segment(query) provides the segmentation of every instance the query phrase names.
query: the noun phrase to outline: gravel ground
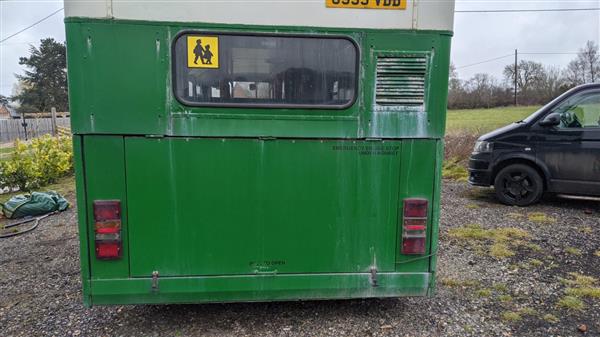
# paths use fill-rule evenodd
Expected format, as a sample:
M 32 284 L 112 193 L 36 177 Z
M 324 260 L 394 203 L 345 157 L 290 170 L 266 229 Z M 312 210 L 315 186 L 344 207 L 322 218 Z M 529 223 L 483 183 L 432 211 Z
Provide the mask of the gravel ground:
M 570 271 L 600 278 L 600 256 L 594 255 L 600 248 L 600 202 L 548 198 L 536 206 L 525 209 L 503 206 L 495 203 L 490 190 L 472 188 L 463 183 L 446 181 L 443 188 L 442 219 L 438 294 L 433 298 L 414 298 L 332 301 L 191 305 L 95 307 L 91 309 L 83 308 L 80 291 L 78 248 L 75 207 L 59 215 L 47 219 L 35 231 L 18 237 L 0 240 L 0 336 L 311 336 L 600 336 L 600 298 L 581 297 L 586 308 L 580 310 L 570 310 L 557 306 L 565 291 Z M 509 241 L 509 247 L 515 255 L 504 258 L 493 258 L 489 253 L 492 242 L 459 238 L 452 235 L 452 230 L 469 224 L 478 224 L 485 229 L 513 227 L 527 231 L 529 237 Z M 587 333 L 578 331 L 583 323 Z

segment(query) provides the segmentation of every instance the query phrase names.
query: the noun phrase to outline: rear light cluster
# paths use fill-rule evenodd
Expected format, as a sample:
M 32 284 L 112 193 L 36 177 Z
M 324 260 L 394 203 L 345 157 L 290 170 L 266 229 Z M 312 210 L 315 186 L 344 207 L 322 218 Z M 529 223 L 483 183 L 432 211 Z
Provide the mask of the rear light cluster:
M 426 242 L 428 203 L 426 199 L 411 198 L 411 199 L 404 199 L 403 227 L 402 236 L 402 254 L 424 254 L 426 250 Z
M 107 260 L 120 259 L 122 250 L 121 225 L 121 205 L 119 200 L 97 200 L 93 203 L 95 226 L 95 250 L 97 259 Z

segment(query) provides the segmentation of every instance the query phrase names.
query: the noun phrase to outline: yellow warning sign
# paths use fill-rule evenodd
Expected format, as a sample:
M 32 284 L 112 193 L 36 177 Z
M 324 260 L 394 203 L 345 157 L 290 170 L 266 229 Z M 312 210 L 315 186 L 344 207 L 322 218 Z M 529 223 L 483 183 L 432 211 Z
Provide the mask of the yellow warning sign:
M 219 68 L 219 48 L 218 37 L 212 36 L 187 36 L 188 64 L 188 68 L 204 68 L 215 69 Z
M 326 0 L 326 7 L 333 8 L 349 8 L 372 9 L 383 9 L 402 10 L 406 9 L 406 4 L 407 0 Z

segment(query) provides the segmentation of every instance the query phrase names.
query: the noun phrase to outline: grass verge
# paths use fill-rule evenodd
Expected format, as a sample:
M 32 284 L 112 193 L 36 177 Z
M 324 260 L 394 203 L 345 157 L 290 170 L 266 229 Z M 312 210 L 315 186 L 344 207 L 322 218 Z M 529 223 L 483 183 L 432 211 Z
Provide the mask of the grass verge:
M 530 115 L 534 112 L 539 109 L 539 106 L 520 106 L 518 107 L 508 107 L 485 109 L 448 110 L 447 114 L 447 133 L 450 134 L 461 132 L 468 132 L 480 134 L 488 132 L 498 128 L 523 119 Z
M 449 236 L 459 241 L 465 241 L 480 247 L 481 243 L 490 244 L 488 251 L 489 255 L 495 258 L 500 259 L 513 256 L 515 255 L 514 248 L 521 246 L 527 246 L 524 240 L 530 237 L 528 232 L 519 228 L 507 227 L 491 229 L 484 229 L 478 224 L 470 224 L 463 227 L 456 228 L 449 230 Z
M 442 177 L 445 179 L 449 179 L 453 180 L 466 182 L 468 179 L 468 172 L 464 165 L 460 163 L 460 159 L 456 158 L 452 158 L 444 161 L 442 168 Z

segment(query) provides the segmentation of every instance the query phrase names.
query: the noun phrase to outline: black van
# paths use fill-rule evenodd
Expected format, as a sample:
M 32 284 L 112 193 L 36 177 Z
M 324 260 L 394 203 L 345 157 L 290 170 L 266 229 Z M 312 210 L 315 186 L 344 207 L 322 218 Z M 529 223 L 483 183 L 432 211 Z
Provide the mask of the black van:
M 504 204 L 523 206 L 538 202 L 544 192 L 593 196 L 600 196 L 600 84 L 586 84 L 571 89 L 525 119 L 483 135 L 477 141 L 469 162 L 469 183 L 478 186 L 494 186 L 497 197 Z

